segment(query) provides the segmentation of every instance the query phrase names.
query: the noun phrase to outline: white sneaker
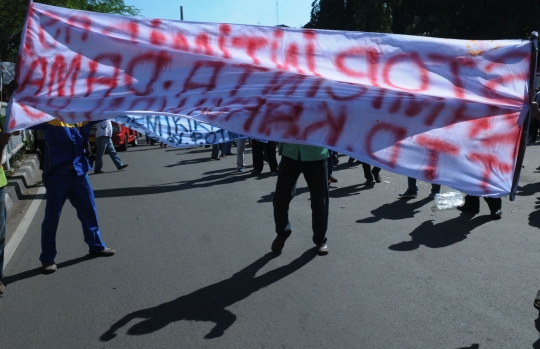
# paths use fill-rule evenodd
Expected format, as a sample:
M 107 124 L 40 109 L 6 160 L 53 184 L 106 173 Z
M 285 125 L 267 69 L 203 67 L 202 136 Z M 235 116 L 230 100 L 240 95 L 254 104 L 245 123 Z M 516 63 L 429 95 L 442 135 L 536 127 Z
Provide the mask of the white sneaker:
M 329 253 L 329 249 L 326 243 L 323 243 L 318 249 L 318 254 L 321 255 L 327 255 Z

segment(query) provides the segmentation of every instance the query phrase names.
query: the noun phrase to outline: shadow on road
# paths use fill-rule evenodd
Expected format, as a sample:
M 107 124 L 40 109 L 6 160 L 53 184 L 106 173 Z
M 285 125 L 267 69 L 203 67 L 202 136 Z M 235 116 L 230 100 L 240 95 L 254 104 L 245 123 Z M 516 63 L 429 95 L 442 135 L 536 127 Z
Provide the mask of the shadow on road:
M 374 223 L 379 221 L 383 219 L 394 220 L 398 220 L 402 219 L 413 218 L 415 214 L 419 212 L 419 209 L 432 200 L 431 198 L 426 198 L 410 203 L 410 200 L 404 199 L 399 199 L 391 203 L 385 204 L 371 211 L 372 217 L 369 217 L 355 221 L 358 223 Z
M 523 187 L 519 186 L 517 194 L 519 196 L 531 196 L 535 194 L 540 192 L 540 182 L 536 183 L 531 183 L 524 186 Z M 537 201 L 535 203 L 535 209 L 529 215 L 529 225 L 533 227 L 540 228 L 540 211 L 538 210 L 540 207 L 540 197 L 537 197 Z
M 214 186 L 216 185 L 229 184 L 246 180 L 251 177 L 248 175 L 237 175 L 237 172 L 233 171 L 226 176 L 223 174 L 218 174 L 199 178 L 192 180 L 181 181 L 167 184 L 141 187 L 118 188 L 112 189 L 106 189 L 94 190 L 94 194 L 95 198 L 119 197 L 158 194 L 173 192 L 198 188 L 204 188 Z
M 430 248 L 439 248 L 446 247 L 464 240 L 471 231 L 477 227 L 493 220 L 489 215 L 480 216 L 473 218 L 473 214 L 463 212 L 460 216 L 443 222 L 438 224 L 433 224 L 432 220 L 424 222 L 408 235 L 412 236 L 410 241 L 405 241 L 389 246 L 389 249 L 396 251 L 411 251 L 416 249 L 423 245 Z
M 278 255 L 272 253 L 268 253 L 234 275 L 230 278 L 198 290 L 190 294 L 182 296 L 172 301 L 157 306 L 136 311 L 125 316 L 114 324 L 100 337 L 101 341 L 108 341 L 116 337 L 116 332 L 133 320 L 140 319 L 144 320 L 135 324 L 128 329 L 127 334 L 132 335 L 143 335 L 152 333 L 161 329 L 174 322 L 184 320 L 211 322 L 216 324 L 204 338 L 208 339 L 220 337 L 236 320 L 236 316 L 226 308 L 248 297 L 253 293 L 282 279 L 300 269 L 316 257 L 317 248 L 312 248 L 290 263 L 256 277 L 256 273 L 265 265 Z
M 466 347 L 462 347 L 456 349 L 478 349 L 480 348 L 479 344 L 471 344 L 473 345 Z
M 4 277 L 2 282 L 7 285 L 26 279 L 37 276 L 42 274 L 41 268 L 37 268 L 33 269 L 13 275 Z M 80 257 L 74 259 L 57 264 L 57 268 L 59 269 L 75 265 L 76 264 L 97 258 L 89 255 L 84 256 Z

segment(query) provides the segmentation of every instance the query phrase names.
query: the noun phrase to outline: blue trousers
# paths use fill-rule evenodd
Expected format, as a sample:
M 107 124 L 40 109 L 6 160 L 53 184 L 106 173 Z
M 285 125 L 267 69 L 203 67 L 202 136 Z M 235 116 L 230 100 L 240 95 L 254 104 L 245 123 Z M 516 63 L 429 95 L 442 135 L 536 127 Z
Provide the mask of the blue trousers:
M 103 157 L 106 149 L 116 167 L 119 169 L 123 166 L 123 164 L 118 155 L 116 151 L 112 142 L 112 138 L 110 137 L 102 136 L 97 138 L 97 145 L 95 167 L 95 171 L 101 171 L 103 164 Z
M 0 280 L 1 282 L 3 277 L 4 259 L 4 254 L 6 235 L 6 225 L 5 202 L 5 186 L 0 189 Z
M 41 262 L 47 262 L 54 261 L 57 254 L 56 245 L 56 234 L 62 209 L 67 198 L 76 210 L 78 218 L 81 222 L 84 236 L 84 240 L 88 245 L 90 251 L 100 252 L 107 247 L 102 240 L 99 228 L 93 190 L 86 174 L 83 176 L 79 176 L 73 171 L 67 176 L 60 176 L 53 173 L 48 175 L 45 181 L 46 195 L 46 201 L 45 216 L 42 225 L 41 243 L 42 247 L 42 252 L 40 258 Z

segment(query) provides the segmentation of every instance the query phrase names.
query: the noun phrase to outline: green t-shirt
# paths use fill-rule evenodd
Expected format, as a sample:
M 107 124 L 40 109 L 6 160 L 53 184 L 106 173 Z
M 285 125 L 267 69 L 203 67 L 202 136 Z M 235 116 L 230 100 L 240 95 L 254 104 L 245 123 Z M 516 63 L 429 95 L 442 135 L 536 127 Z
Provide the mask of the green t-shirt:
M 294 144 L 286 143 L 279 143 L 280 155 L 296 160 L 307 161 L 314 161 L 326 159 L 330 156 L 327 149 L 323 147 Z

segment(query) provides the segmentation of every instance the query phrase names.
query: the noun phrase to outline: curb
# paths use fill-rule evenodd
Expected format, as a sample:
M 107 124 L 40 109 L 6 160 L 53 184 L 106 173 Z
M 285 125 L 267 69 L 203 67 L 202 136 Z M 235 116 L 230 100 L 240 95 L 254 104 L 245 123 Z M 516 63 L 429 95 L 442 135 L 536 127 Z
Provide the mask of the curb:
M 33 154 L 29 154 L 28 157 L 20 168 L 16 171 L 14 175 L 8 178 L 8 182 L 5 188 L 5 197 L 6 219 L 8 221 L 15 205 L 22 199 L 32 195 L 25 194 L 29 186 L 33 184 L 33 179 L 37 171 L 39 171 L 39 160 L 37 155 Z

